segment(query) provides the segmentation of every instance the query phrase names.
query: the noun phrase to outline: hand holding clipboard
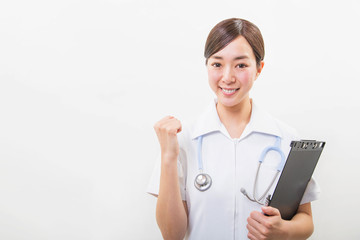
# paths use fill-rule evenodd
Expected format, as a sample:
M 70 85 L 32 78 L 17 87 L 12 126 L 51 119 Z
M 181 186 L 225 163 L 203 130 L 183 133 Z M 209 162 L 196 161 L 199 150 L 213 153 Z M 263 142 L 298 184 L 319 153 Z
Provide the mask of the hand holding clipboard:
M 268 205 L 275 208 L 279 209 L 282 219 L 286 220 L 290 220 L 296 213 L 304 193 L 313 173 L 320 156 L 325 145 L 325 142 L 323 142 L 312 140 L 304 140 L 300 141 L 291 141 L 291 149 L 284 167 L 272 197 L 268 199 Z

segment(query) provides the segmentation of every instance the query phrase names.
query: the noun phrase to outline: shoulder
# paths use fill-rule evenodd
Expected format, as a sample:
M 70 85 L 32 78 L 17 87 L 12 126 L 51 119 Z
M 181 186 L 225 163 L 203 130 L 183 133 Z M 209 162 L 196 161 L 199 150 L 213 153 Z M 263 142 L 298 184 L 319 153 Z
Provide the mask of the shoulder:
M 178 140 L 180 145 L 184 144 L 185 142 L 190 140 L 191 138 L 191 130 L 190 132 L 191 126 L 188 122 L 184 121 L 183 123 L 182 121 L 182 127 L 181 132 L 178 133 Z
M 284 138 L 294 140 L 294 139 L 298 139 L 298 134 L 296 130 L 291 126 L 275 117 L 271 114 L 257 105 L 253 103 L 253 110 L 252 114 L 254 119 L 252 119 L 252 122 L 254 130 L 257 131 L 274 135 Z
M 190 146 L 192 142 L 194 137 L 193 136 L 194 129 L 196 128 L 196 121 L 194 120 L 186 120 L 182 121 L 182 128 L 181 132 L 178 133 L 178 141 L 181 149 L 186 149 Z
M 179 136 L 179 143 L 185 143 L 190 141 L 194 141 L 196 139 L 200 136 L 215 131 L 219 130 L 220 125 L 220 121 L 216 109 L 216 105 L 215 101 L 213 101 L 203 109 L 197 116 L 193 116 L 190 118 L 182 121 L 182 130 Z
M 274 119 L 274 121 L 278 127 L 279 131 L 281 132 L 282 136 L 287 137 L 294 140 L 297 139 L 298 139 L 298 133 L 296 129 L 284 122 L 276 118 L 272 118 Z

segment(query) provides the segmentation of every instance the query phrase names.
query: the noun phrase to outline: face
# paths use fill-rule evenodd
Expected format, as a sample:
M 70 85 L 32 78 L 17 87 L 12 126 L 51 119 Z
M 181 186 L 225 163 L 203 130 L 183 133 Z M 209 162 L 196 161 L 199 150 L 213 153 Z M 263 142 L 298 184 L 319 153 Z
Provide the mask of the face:
M 211 88 L 216 94 L 218 101 L 218 105 L 225 107 L 241 107 L 243 104 L 250 103 L 249 92 L 252 87 L 254 82 L 260 73 L 263 67 L 263 61 L 257 68 L 255 56 L 251 47 L 245 38 L 241 36 L 239 36 L 231 42 L 224 48 L 211 56 L 208 60 L 207 66 L 209 82 Z

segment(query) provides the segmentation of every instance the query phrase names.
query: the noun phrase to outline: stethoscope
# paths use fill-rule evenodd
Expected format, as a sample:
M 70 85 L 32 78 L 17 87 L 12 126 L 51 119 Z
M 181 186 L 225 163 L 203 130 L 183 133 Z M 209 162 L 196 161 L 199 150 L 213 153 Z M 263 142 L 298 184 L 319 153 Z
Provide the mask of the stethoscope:
M 197 151 L 198 155 L 197 157 L 198 161 L 198 168 L 200 173 L 195 177 L 195 181 L 194 183 L 196 188 L 200 191 L 205 191 L 210 188 L 211 184 L 212 184 L 212 180 L 209 174 L 203 173 L 202 150 L 202 144 L 203 136 L 199 136 L 198 139 Z
M 253 188 L 253 194 L 252 199 L 242 187 L 240 191 L 251 201 L 256 202 L 262 205 L 264 205 L 262 202 L 266 194 L 274 183 L 279 174 L 283 168 L 285 163 L 285 156 L 283 152 L 280 148 L 281 144 L 281 138 L 276 136 L 276 141 L 274 146 L 270 146 L 264 149 L 259 157 L 259 161 Z M 281 162 L 278 164 L 277 171 L 267 188 L 261 196 L 257 199 L 257 182 L 260 169 L 261 165 L 263 162 L 266 156 L 270 151 L 278 152 L 281 158 Z M 200 191 L 205 191 L 211 187 L 212 181 L 210 175 L 203 172 L 202 150 L 202 146 L 203 136 L 198 136 L 198 143 L 197 147 L 198 157 L 197 155 L 199 174 L 195 178 L 194 186 Z

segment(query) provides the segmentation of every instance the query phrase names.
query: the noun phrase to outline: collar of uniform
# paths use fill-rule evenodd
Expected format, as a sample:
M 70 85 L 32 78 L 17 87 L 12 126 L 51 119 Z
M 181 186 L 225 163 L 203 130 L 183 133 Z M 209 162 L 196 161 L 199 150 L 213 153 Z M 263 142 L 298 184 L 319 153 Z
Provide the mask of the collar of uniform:
M 217 100 L 215 99 L 206 109 L 200 116 L 195 123 L 193 128 L 192 135 L 191 134 L 192 139 L 196 139 L 198 137 L 212 132 L 219 131 L 220 131 L 222 123 L 221 122 L 218 115 L 216 108 Z
M 248 124 L 244 130 L 243 134 L 241 135 L 241 139 L 244 138 L 253 132 L 255 132 L 272 135 L 280 137 L 282 136 L 278 123 L 275 118 L 274 118 L 268 113 L 257 106 L 251 98 L 252 104 L 252 111 L 250 120 Z
M 262 110 L 252 100 L 252 110 L 250 120 L 240 138 L 241 140 L 253 132 L 257 132 L 281 137 L 281 132 L 275 119 L 270 115 L 266 112 Z M 192 133 L 191 138 L 195 139 L 200 136 L 208 134 L 212 132 L 221 131 L 225 128 L 221 122 L 218 115 L 216 108 L 217 100 L 215 99 L 195 123 Z M 230 135 L 226 132 L 226 136 L 230 138 Z

